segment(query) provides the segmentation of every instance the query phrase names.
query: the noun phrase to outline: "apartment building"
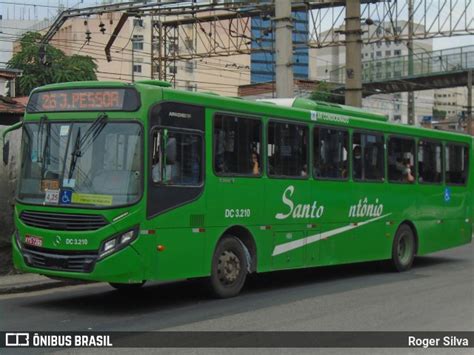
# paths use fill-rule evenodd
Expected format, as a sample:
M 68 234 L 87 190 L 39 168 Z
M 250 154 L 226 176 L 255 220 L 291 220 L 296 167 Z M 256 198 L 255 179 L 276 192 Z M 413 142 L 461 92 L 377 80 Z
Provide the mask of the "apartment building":
M 361 51 L 362 67 L 362 74 L 365 79 L 376 80 L 391 74 L 386 72 L 390 70 L 393 75 L 397 75 L 397 66 L 383 66 L 383 60 L 408 55 L 408 49 L 405 41 L 394 41 L 387 38 L 363 46 Z M 343 83 L 345 78 L 345 67 L 346 50 L 344 46 L 338 46 L 318 49 L 310 48 L 310 59 L 309 78 L 315 80 L 322 80 Z M 391 121 L 403 123 L 408 123 L 407 110 L 407 93 L 381 94 L 375 92 L 370 96 L 364 98 L 362 105 L 366 109 L 388 115 Z M 432 107 L 434 103 L 434 90 L 429 90 L 415 91 L 415 111 L 416 121 L 418 125 L 421 117 L 432 114 Z M 379 37 L 383 38 L 385 33 L 391 36 L 394 30 L 391 23 L 377 23 L 373 25 L 363 25 L 362 30 L 366 38 Z M 413 44 L 415 57 L 420 54 L 432 51 L 432 39 L 426 40 L 415 40 Z M 395 30 L 399 33 L 407 32 L 406 22 L 399 22 Z M 341 32 L 343 26 L 328 34 L 337 38 L 343 38 Z M 377 66 L 374 68 L 374 61 Z

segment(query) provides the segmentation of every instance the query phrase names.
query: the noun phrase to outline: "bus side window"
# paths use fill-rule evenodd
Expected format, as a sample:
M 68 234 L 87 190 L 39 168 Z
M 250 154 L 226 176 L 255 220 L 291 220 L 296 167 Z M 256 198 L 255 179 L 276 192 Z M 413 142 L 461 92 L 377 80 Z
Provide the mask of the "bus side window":
M 446 166 L 445 177 L 446 184 L 465 185 L 467 181 L 468 168 L 469 156 L 469 152 L 467 146 L 462 145 L 458 144 L 451 144 L 447 143 L 445 147 L 445 162 Z
M 214 169 L 217 175 L 237 175 L 260 176 L 262 172 L 262 164 L 260 155 L 261 151 L 261 141 L 262 125 L 260 119 L 239 117 L 235 116 L 220 114 L 216 114 L 214 121 Z
M 382 134 L 370 133 L 363 133 L 355 132 L 353 134 L 352 147 L 352 169 L 353 179 L 357 181 L 384 181 L 384 137 Z
M 347 131 L 337 129 L 320 127 L 315 127 L 313 133 L 313 140 L 314 144 L 313 149 L 313 170 L 315 178 L 344 179 L 347 179 L 348 175 L 348 151 L 349 143 Z
M 284 122 L 280 122 L 270 121 L 268 125 L 268 147 L 267 151 L 268 165 L 268 175 L 275 176 L 295 177 L 306 178 L 308 175 L 308 127 L 300 124 L 292 124 Z
M 415 143 L 414 139 L 393 137 L 389 139 L 388 150 L 388 173 L 389 181 L 403 183 L 414 183 L 416 174 L 415 167 Z
M 443 169 L 442 164 L 442 147 L 441 143 L 437 142 L 433 142 L 420 140 L 418 144 L 418 161 L 419 183 L 442 183 L 442 173 Z

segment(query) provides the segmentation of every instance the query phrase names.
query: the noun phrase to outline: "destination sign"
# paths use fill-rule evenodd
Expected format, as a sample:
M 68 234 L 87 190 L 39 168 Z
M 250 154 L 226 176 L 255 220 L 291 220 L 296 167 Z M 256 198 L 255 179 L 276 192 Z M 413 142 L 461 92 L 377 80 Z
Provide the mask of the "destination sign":
M 27 107 L 27 112 L 52 112 L 75 111 L 135 111 L 139 106 L 139 101 L 137 92 L 133 89 L 127 88 L 92 88 L 90 89 L 69 89 L 45 91 L 34 93 L 31 97 Z

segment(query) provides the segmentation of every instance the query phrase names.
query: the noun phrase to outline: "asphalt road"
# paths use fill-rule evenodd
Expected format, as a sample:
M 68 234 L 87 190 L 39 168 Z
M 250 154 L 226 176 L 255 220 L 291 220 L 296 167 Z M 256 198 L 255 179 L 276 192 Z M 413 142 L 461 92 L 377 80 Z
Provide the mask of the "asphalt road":
M 364 330 L 441 331 L 474 330 L 474 244 L 416 259 L 413 270 L 403 273 L 392 273 L 381 267 L 379 263 L 369 263 L 305 270 L 286 271 L 262 275 L 248 284 L 242 294 L 237 298 L 222 300 L 209 299 L 198 282 L 179 282 L 167 284 L 153 284 L 145 287 L 134 295 L 120 293 L 103 284 L 92 284 L 21 294 L 0 296 L 0 330 L 57 331 L 175 330 L 238 330 L 317 331 L 321 330 L 360 331 Z M 463 353 L 473 353 L 472 348 Z

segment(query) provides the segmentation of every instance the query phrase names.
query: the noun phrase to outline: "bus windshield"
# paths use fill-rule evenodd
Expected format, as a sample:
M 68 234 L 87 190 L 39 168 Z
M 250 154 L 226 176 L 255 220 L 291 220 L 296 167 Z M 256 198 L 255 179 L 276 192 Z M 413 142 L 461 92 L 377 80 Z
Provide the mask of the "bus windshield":
M 23 133 L 23 143 L 22 162 L 18 193 L 18 199 L 26 203 L 49 205 L 85 205 L 102 207 L 127 205 L 135 202 L 140 198 L 142 182 L 142 127 L 137 123 L 111 122 L 99 116 L 95 122 L 52 122 L 44 118 L 38 123 L 25 123 Z

